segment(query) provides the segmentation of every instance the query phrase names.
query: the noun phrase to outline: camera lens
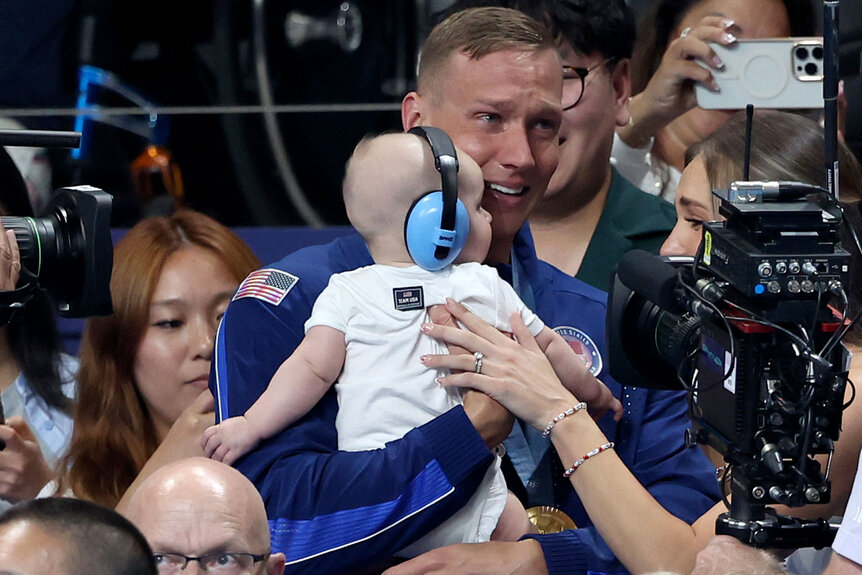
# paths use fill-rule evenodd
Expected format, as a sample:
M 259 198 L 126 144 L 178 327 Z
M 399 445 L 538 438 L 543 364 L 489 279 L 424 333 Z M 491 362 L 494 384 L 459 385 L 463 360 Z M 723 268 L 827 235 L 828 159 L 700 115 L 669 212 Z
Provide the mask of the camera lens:
M 22 266 L 37 277 L 41 274 L 43 261 L 43 244 L 45 251 L 50 252 L 56 243 L 55 228 L 50 221 L 40 218 L 2 216 L 2 224 L 5 229 L 14 231 L 19 250 Z M 54 259 L 49 256 L 44 259 Z
M 796 57 L 799 59 L 806 59 L 809 57 L 809 53 L 807 48 L 803 47 L 797 47 L 796 50 Z
M 810 76 L 814 76 L 818 74 L 818 67 L 816 64 L 812 63 L 807 63 L 805 66 L 805 73 Z
M 812 55 L 815 59 L 822 60 L 823 58 L 823 48 L 821 47 L 815 47 L 812 51 Z

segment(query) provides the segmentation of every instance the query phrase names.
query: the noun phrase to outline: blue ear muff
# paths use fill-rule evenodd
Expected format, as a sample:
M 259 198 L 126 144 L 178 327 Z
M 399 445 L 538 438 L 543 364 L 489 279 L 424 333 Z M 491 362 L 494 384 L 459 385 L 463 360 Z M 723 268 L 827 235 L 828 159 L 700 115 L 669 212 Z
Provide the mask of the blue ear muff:
M 464 246 L 469 233 L 469 218 L 465 205 L 458 199 L 456 204 L 454 230 L 441 229 L 441 219 L 444 207 L 444 195 L 442 191 L 432 191 L 422 196 L 414 202 L 405 220 L 405 239 L 408 251 L 414 262 L 424 269 L 431 271 L 439 270 L 450 264 L 457 258 Z M 439 257 L 440 247 L 449 249 L 444 258 Z

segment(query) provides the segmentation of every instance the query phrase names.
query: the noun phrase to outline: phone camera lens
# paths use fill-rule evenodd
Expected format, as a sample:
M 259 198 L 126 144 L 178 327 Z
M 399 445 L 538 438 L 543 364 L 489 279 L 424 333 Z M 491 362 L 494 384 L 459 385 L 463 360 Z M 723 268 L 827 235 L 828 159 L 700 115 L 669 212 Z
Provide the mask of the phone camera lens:
M 816 64 L 812 63 L 807 63 L 805 66 L 805 73 L 810 76 L 814 76 L 818 74 L 818 67 Z
M 796 57 L 799 59 L 806 59 L 809 57 L 809 53 L 807 48 L 803 47 L 797 47 L 796 50 Z
M 815 47 L 812 51 L 812 54 L 815 59 L 822 60 L 823 58 L 823 48 L 819 47 Z

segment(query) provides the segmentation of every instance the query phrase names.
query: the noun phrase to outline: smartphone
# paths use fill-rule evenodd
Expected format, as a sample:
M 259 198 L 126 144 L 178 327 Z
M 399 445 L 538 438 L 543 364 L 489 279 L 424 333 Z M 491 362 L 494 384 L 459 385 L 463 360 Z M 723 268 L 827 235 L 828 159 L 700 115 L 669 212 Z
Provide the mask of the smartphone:
M 709 69 L 721 91 L 714 92 L 704 85 L 696 82 L 695 91 L 698 104 L 703 109 L 745 109 L 749 103 L 758 108 L 789 109 L 823 108 L 823 62 L 824 54 L 822 38 L 816 37 L 781 38 L 740 40 L 729 46 L 711 44 L 712 48 L 725 64 L 724 70 Z

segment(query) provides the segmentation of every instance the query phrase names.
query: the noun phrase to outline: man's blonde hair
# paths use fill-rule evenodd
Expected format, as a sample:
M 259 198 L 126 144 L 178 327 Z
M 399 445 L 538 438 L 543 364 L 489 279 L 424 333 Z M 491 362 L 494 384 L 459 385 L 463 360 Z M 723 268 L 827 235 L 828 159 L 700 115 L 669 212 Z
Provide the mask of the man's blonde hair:
M 552 36 L 543 24 L 517 10 L 499 7 L 481 7 L 468 9 L 454 13 L 433 28 L 420 52 L 417 71 L 418 91 L 426 95 L 434 95 L 438 77 L 453 53 L 463 53 L 471 59 L 479 59 L 486 55 L 506 50 L 516 50 L 526 52 L 537 52 L 555 48 Z

